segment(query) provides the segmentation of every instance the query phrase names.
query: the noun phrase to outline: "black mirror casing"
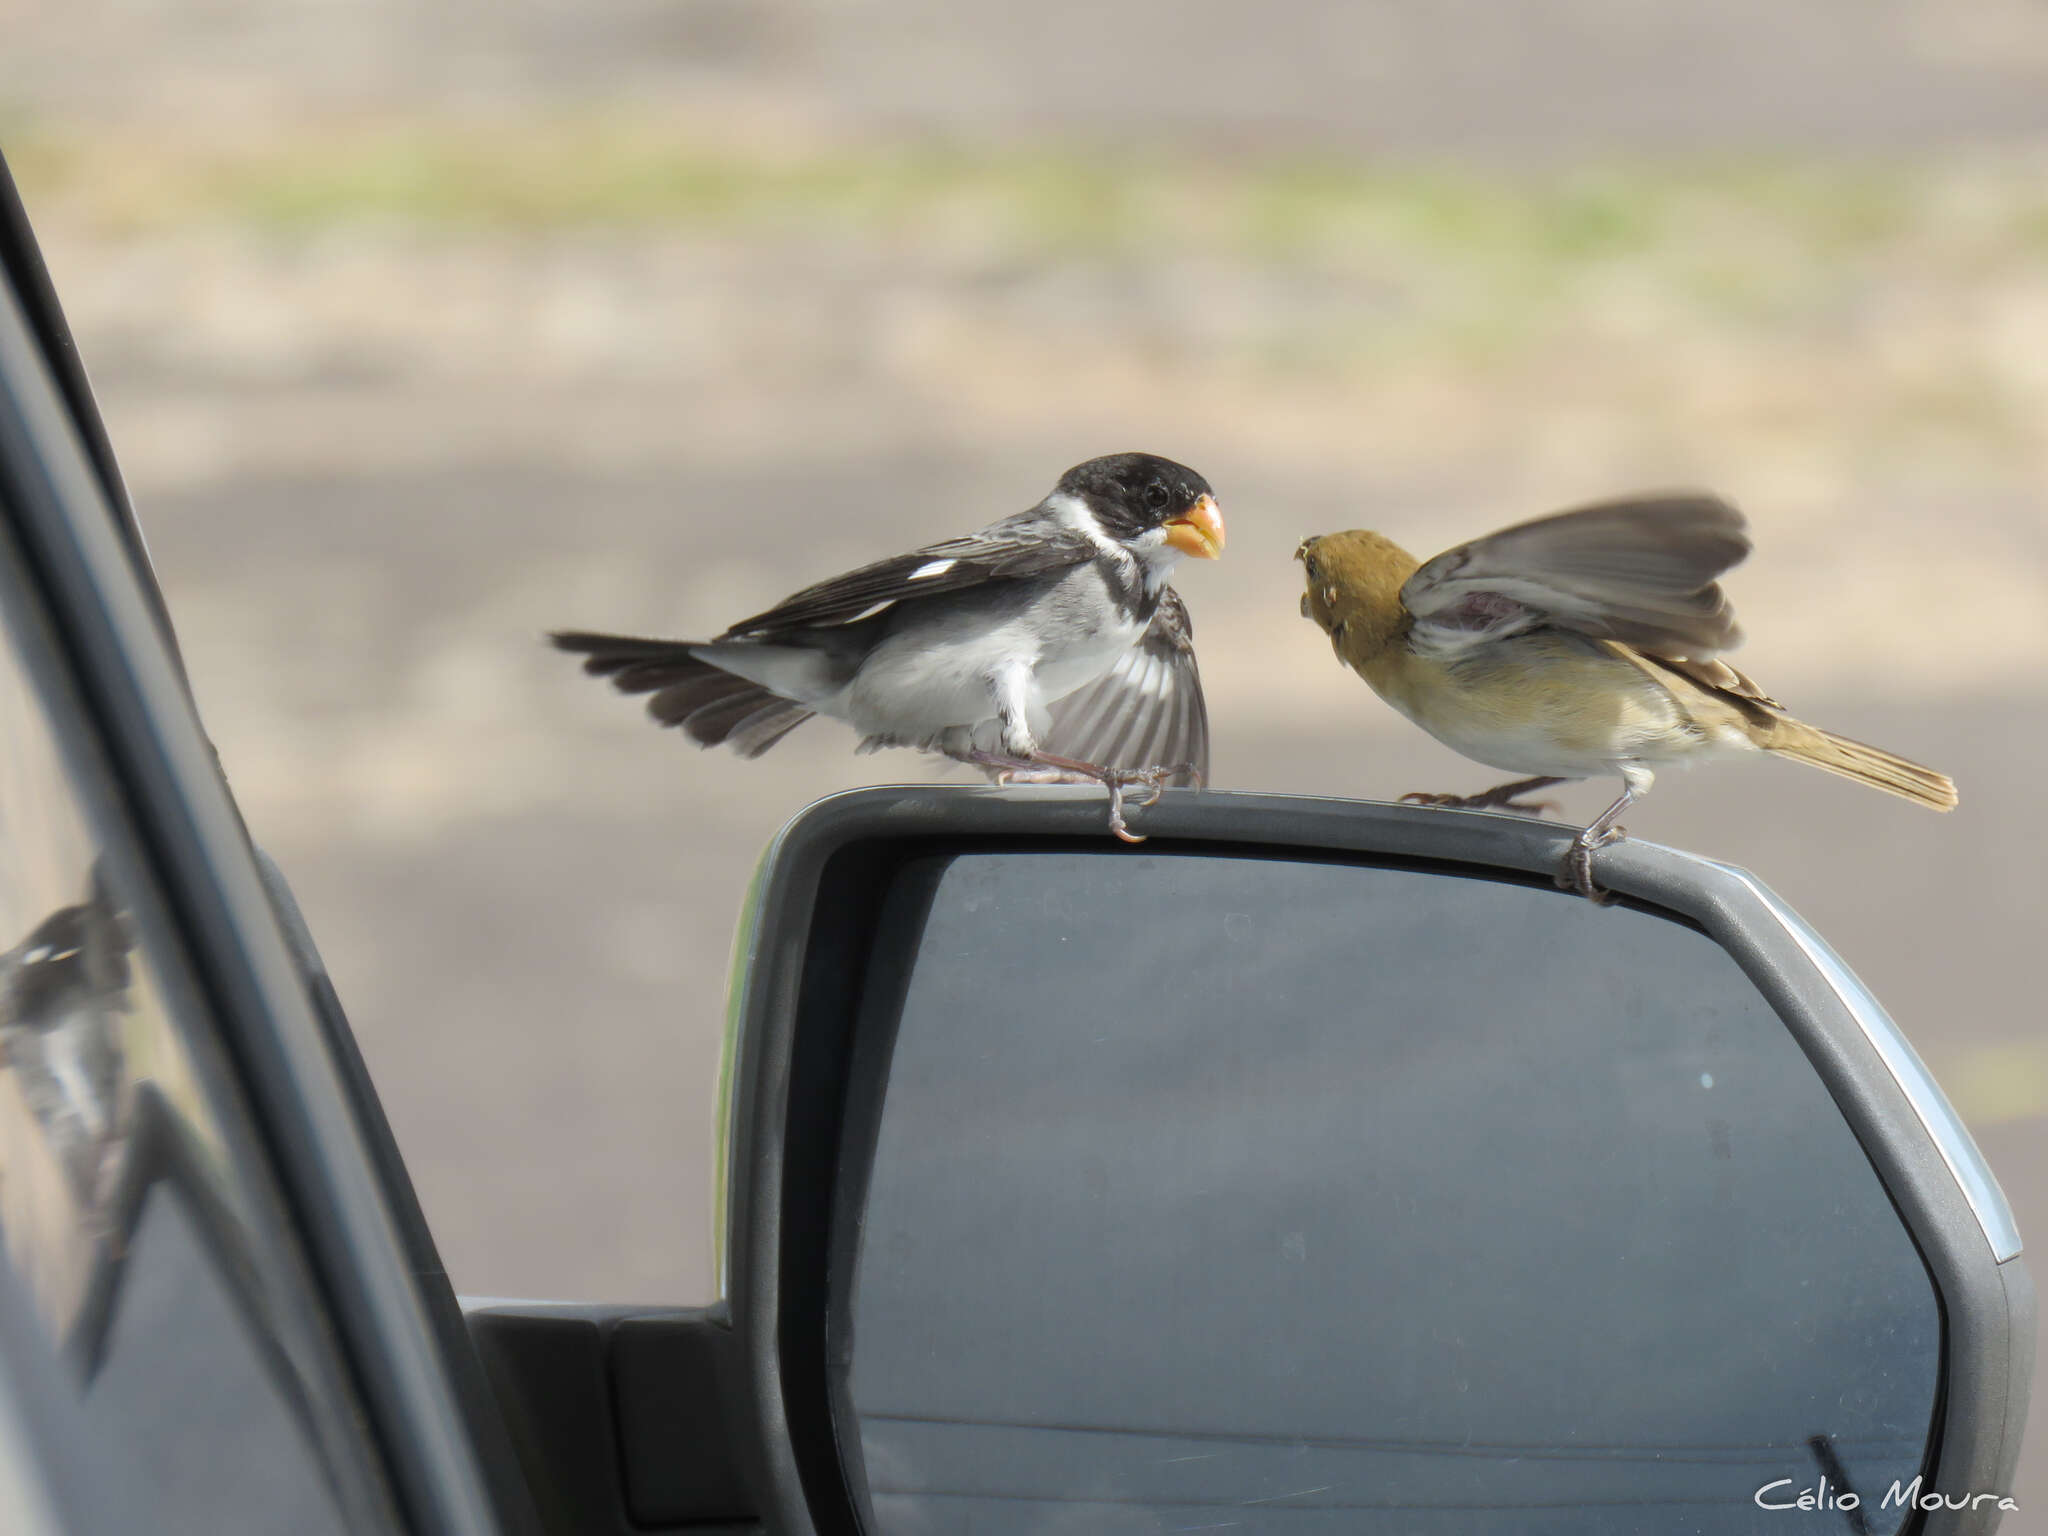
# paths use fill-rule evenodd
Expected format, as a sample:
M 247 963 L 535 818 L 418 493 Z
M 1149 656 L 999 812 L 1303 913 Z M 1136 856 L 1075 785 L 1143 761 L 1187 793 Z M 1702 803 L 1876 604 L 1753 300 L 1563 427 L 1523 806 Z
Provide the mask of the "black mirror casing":
M 747 1401 L 730 1405 L 745 1423 L 761 1516 L 771 1531 L 857 1533 L 858 1433 L 835 1412 L 835 1380 L 843 1380 L 850 1248 L 861 1218 L 860 1137 L 884 1086 L 875 1053 L 854 1050 L 858 1006 L 887 883 L 906 861 L 934 853 L 1023 848 L 1129 856 L 1101 836 L 1100 795 L 1076 790 L 897 787 L 848 792 L 813 805 L 791 822 L 765 854 L 736 937 L 725 1108 L 728 1155 L 725 1284 Z M 1928 1269 L 1942 1312 L 1940 1386 L 1927 1488 L 2008 1492 L 2024 1423 L 2033 1345 L 2034 1296 L 2008 1206 L 1967 1134 L 1897 1029 L 1824 943 L 1747 873 L 1633 839 L 1602 852 L 1598 878 L 1624 902 L 1700 929 L 1726 951 L 1788 1026 L 1861 1146 Z M 1346 861 L 1549 887 L 1571 831 L 1520 817 L 1281 796 L 1171 791 L 1144 814 L 1150 850 Z M 1937 1536 L 1994 1529 L 2000 1514 L 1993 1499 L 1966 1510 L 1936 1509 L 1904 1527 Z

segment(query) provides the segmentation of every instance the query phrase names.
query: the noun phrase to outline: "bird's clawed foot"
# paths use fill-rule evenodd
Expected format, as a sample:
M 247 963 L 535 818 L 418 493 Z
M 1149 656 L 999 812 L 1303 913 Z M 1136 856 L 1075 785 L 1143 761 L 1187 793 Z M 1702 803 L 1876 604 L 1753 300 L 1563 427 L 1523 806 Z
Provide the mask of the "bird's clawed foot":
M 1618 825 L 1596 830 L 1597 822 L 1573 841 L 1555 882 L 1559 888 L 1572 892 L 1598 905 L 1609 905 L 1616 899 L 1613 894 L 1598 886 L 1593 880 L 1592 861 L 1594 852 L 1622 839 L 1627 833 Z
M 1521 796 L 1567 781 L 1561 777 L 1536 777 L 1501 785 L 1471 797 L 1428 792 L 1413 792 L 1400 796 L 1398 803 L 1467 810 L 1507 810 L 1531 815 L 1558 814 L 1562 808 L 1555 802 L 1523 800 Z
M 991 771 L 997 785 L 1040 783 L 1090 783 L 1103 785 L 1110 797 L 1108 830 L 1120 840 L 1133 844 L 1144 842 L 1145 836 L 1131 832 L 1125 819 L 1126 791 L 1135 787 L 1146 791 L 1145 798 L 1129 801 L 1132 807 L 1141 809 L 1155 803 L 1168 783 L 1185 777 L 1194 787 L 1202 787 L 1203 776 L 1195 764 L 1158 765 L 1141 769 L 1120 769 L 1041 753 L 1030 759 L 1005 757 L 996 754 L 976 753 L 969 760 Z
M 1110 800 L 1109 829 L 1114 836 L 1129 844 L 1143 843 L 1144 835 L 1132 833 L 1124 820 L 1125 792 L 1133 787 L 1146 790 L 1145 798 L 1129 802 L 1136 808 L 1148 807 L 1157 801 L 1169 781 L 1186 774 L 1199 786 L 1201 774 L 1191 765 L 1184 764 L 1132 770 L 1099 767 L 1095 775 L 1108 791 Z
M 1022 764 L 1016 767 L 995 770 L 993 781 L 999 788 L 1013 785 L 1050 784 L 1094 784 L 1101 781 L 1090 775 L 1042 765 Z

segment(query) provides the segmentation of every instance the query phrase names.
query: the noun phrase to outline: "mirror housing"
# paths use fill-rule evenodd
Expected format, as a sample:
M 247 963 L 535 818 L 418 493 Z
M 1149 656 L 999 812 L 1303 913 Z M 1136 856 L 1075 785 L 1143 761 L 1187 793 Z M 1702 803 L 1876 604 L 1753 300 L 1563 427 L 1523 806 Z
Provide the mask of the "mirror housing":
M 858 1241 L 866 1171 L 847 1155 L 849 1123 L 870 1117 L 885 1088 L 886 1053 L 856 1051 L 860 1001 L 887 885 L 908 861 L 935 854 L 1032 848 L 1128 859 L 1133 852 L 1101 836 L 1099 793 L 1063 788 L 892 787 L 843 793 L 810 806 L 784 829 L 764 856 L 736 934 L 724 1103 L 727 1202 L 722 1272 L 747 1401 L 734 1405 L 749 1428 L 762 1515 L 772 1530 L 858 1533 L 858 1429 L 835 1410 L 835 1384 L 847 1371 L 849 1245 Z M 1942 1334 L 1935 1424 L 1922 1487 L 1956 1495 L 2009 1492 L 2025 1416 L 2033 1342 L 2034 1297 L 2010 1211 L 1980 1153 L 1905 1038 L 1824 942 L 1748 873 L 1632 838 L 1602 851 L 1599 878 L 1624 904 L 1696 927 L 1729 955 L 1790 1031 L 1861 1147 L 1925 1264 L 1939 1301 Z M 1171 792 L 1146 813 L 1147 851 L 1348 863 L 1529 885 L 1562 902 L 1579 900 L 1550 887 L 1572 829 L 1515 816 L 1271 795 Z M 1926 1513 L 1922 1529 L 1934 1536 L 1995 1529 L 1997 1497 Z

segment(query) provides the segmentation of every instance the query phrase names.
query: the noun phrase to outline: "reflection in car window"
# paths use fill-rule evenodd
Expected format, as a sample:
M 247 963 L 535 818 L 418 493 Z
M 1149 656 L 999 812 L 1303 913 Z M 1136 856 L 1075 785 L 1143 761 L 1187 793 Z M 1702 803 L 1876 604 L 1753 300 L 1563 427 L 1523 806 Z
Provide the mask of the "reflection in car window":
M 850 1304 L 850 1402 L 876 1536 L 971 1529 L 992 1536 L 1058 1531 L 1505 1536 L 1844 1531 L 1844 1509 L 1760 1510 L 1759 1488 L 1854 1490 L 1864 1531 L 1889 1536 L 1907 1515 L 1882 1497 L 1923 1465 L 1939 1383 L 1940 1315 L 1930 1276 L 1856 1139 L 1789 1031 L 1730 956 L 1693 927 L 1517 884 L 1363 866 L 1123 852 L 969 854 L 913 863 L 888 894 L 883 923 L 909 953 L 879 967 L 862 1026 L 897 1015 Z
M 107 1478 L 125 1484 L 123 1503 L 149 1512 L 152 1536 L 218 1536 L 231 1530 L 323 1534 L 390 1527 L 394 1522 L 364 1431 L 252 1133 L 180 964 L 174 936 L 135 875 L 132 846 L 113 820 L 113 800 L 84 739 L 53 729 L 69 701 L 43 693 L 12 646 L 0 648 L 0 1267 L 0 1282 L 29 1296 L 47 1348 L 76 1388 L 79 1416 Z

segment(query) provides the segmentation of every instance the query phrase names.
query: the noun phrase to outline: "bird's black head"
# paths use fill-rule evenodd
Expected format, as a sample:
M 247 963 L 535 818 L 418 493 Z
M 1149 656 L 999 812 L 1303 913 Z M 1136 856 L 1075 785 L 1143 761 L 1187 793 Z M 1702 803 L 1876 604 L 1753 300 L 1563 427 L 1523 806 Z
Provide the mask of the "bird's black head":
M 1210 484 L 1196 471 L 1170 460 L 1145 453 L 1124 453 L 1095 458 L 1069 469 L 1054 490 L 1085 502 L 1106 534 L 1127 544 L 1154 543 L 1203 558 L 1215 558 L 1224 547 L 1223 525 Z

